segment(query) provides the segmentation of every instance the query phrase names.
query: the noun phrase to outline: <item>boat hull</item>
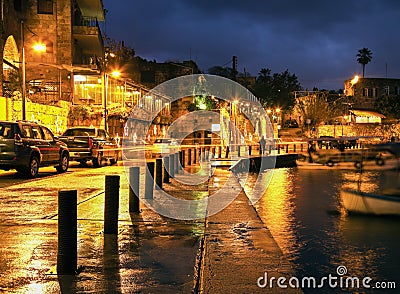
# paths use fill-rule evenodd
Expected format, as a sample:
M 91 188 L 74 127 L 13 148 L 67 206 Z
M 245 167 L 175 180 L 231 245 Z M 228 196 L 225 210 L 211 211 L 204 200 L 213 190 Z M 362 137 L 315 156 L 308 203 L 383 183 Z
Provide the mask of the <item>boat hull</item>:
M 400 216 L 400 195 L 394 196 L 385 195 L 383 194 L 362 192 L 357 190 L 349 189 L 342 189 L 340 195 L 343 206 L 348 212 L 353 213 L 365 214 L 382 215 L 396 215 Z
M 360 170 L 360 162 L 337 162 L 331 165 L 326 164 L 304 161 L 297 160 L 296 162 L 298 169 L 309 169 L 328 170 L 332 169 L 347 170 Z M 399 168 L 399 161 L 396 159 L 392 159 L 388 160 L 384 160 L 384 164 L 379 164 L 375 161 L 363 161 L 361 167 L 362 170 L 394 170 Z

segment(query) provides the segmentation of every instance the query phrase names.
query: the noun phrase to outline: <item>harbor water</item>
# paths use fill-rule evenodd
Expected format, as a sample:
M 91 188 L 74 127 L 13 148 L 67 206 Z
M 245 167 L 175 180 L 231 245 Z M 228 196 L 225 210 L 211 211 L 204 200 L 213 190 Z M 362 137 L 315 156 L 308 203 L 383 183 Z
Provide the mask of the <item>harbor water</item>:
M 308 277 L 315 277 L 317 280 L 330 275 L 340 277 L 337 272 L 340 269 L 346 271 L 345 275 L 341 273 L 342 277 L 357 277 L 361 280 L 365 277 L 371 278 L 371 289 L 347 289 L 326 286 L 321 289 L 303 289 L 305 293 L 375 292 L 375 282 L 384 282 L 379 284 L 385 287 L 400 288 L 400 217 L 387 217 L 352 215 L 348 215 L 341 205 L 340 198 L 340 190 L 345 187 L 357 187 L 361 179 L 361 190 L 370 192 L 377 191 L 383 187 L 393 187 L 400 186 L 400 176 L 394 171 L 357 173 L 350 171 L 328 170 L 301 170 L 297 168 L 285 168 L 267 171 L 259 175 L 253 175 L 248 178 L 245 190 L 249 191 L 257 176 L 269 181 L 268 188 L 255 206 L 262 220 L 269 229 L 283 252 L 294 266 L 297 278 Z M 396 293 L 396 289 L 387 289 L 383 291 Z

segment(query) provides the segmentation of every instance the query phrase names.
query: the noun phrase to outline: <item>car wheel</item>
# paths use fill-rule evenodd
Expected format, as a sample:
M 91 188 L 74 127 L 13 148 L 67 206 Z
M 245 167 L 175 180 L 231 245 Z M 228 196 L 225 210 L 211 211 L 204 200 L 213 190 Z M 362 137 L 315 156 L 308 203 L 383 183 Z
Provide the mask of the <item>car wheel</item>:
M 62 155 L 60 164 L 56 167 L 57 172 L 62 173 L 66 172 L 68 170 L 69 164 L 69 158 L 68 154 L 64 152 Z
M 101 167 L 102 162 L 102 158 L 100 153 L 98 153 L 97 157 L 92 159 L 93 166 L 97 168 L 100 167 Z
M 29 162 L 29 166 L 27 168 L 26 175 L 27 175 L 31 178 L 33 178 L 37 176 L 39 169 L 39 160 L 36 156 L 32 156 Z

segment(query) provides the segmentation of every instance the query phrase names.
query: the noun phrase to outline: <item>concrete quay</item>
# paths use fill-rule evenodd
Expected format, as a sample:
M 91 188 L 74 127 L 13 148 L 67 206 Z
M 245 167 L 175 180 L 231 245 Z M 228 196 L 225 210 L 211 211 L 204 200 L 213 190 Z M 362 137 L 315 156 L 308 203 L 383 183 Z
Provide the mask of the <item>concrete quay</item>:
M 201 269 L 200 293 L 302 293 L 299 289 L 280 288 L 275 284 L 271 283 L 265 288 L 259 287 L 258 282 L 262 285 L 266 282 L 263 278 L 267 272 L 268 279 L 272 277 L 276 279 L 283 277 L 287 279 L 294 276 L 294 271 L 270 233 L 267 227 L 263 224 L 254 207 L 250 204 L 243 190 L 228 207 L 218 213 L 207 218 L 204 238 L 203 253 Z M 213 182 L 217 177 L 220 182 L 228 181 L 228 187 L 239 186 L 238 182 L 231 172 L 224 170 L 215 170 Z M 210 185 L 210 195 L 214 193 L 215 187 Z

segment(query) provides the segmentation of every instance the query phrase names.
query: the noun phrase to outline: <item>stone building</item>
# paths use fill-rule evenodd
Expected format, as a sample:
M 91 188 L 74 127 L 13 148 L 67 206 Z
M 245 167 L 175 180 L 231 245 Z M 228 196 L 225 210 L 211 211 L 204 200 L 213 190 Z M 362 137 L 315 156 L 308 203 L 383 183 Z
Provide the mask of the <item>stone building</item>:
M 166 81 L 180 76 L 193 74 L 197 74 L 202 73 L 194 61 L 190 60 L 181 62 L 177 61 L 168 61 L 159 63 L 155 61 L 148 61 L 139 57 L 135 57 L 130 63 L 126 64 L 124 68 L 125 68 L 127 76 L 133 80 L 138 82 L 147 88 L 151 89 L 160 84 Z
M 375 106 L 377 99 L 383 96 L 400 96 L 400 79 L 376 78 L 362 78 L 354 79 L 345 80 L 344 87 L 344 92 L 346 96 L 352 96 L 353 98 L 352 107 L 356 109 L 372 110 L 379 111 L 379 109 L 375 109 Z
M 5 10 L 3 24 L 2 48 L 3 52 L 3 90 L 14 91 L 11 79 L 14 71 L 19 71 L 19 75 L 24 75 L 27 83 L 26 95 L 30 100 L 42 103 L 54 103 L 60 100 L 69 101 L 73 100 L 74 75 L 84 72 L 93 72 L 90 62 L 94 56 L 102 56 L 104 51 L 103 41 L 99 23 L 105 20 L 102 0 L 91 1 L 87 0 L 31 0 L 27 1 L 19 0 L 10 1 L 2 5 Z M 22 47 L 24 48 L 24 56 L 26 64 L 24 74 L 21 63 L 23 56 Z

